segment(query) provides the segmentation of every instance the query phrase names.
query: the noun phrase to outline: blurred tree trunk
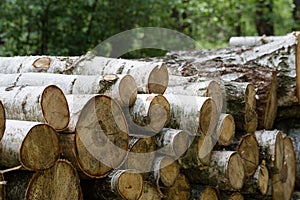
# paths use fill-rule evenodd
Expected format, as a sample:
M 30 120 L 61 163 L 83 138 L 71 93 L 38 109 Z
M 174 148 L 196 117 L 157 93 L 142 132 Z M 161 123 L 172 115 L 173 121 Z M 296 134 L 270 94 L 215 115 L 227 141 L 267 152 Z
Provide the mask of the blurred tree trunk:
M 274 35 L 274 27 L 272 18 L 273 8 L 273 0 L 256 0 L 255 4 L 256 10 L 256 17 L 255 21 L 257 33 L 260 35 Z
M 294 28 L 294 30 L 299 31 L 300 29 L 300 0 L 293 0 L 294 7 L 293 10 L 293 18 L 295 23 Z

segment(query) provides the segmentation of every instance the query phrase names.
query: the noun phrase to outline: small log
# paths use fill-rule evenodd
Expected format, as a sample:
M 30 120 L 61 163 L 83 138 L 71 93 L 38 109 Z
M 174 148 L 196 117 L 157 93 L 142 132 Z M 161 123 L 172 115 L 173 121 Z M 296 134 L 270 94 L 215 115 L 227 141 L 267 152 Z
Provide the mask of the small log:
M 235 151 L 213 151 L 211 157 L 211 161 L 209 167 L 205 168 L 196 168 L 190 169 L 185 173 L 188 177 L 191 182 L 199 184 L 204 184 L 217 187 L 223 190 L 234 191 L 242 189 L 244 182 L 244 177 L 245 177 L 243 164 L 242 159 L 239 154 Z M 192 169 L 194 173 L 190 173 Z
M 57 130 L 62 130 L 66 128 L 69 122 L 69 111 L 67 102 L 64 94 L 58 87 L 53 85 L 36 87 L 32 86 L 23 86 L 11 87 L 7 88 L 3 87 L 0 88 L 0 99 L 4 106 L 6 113 L 6 118 L 9 119 L 29 121 L 33 121 L 44 122 L 52 126 Z
M 237 151 L 240 155 L 242 159 L 244 168 L 245 170 L 245 176 L 247 177 L 251 177 L 257 170 L 257 168 L 259 164 L 259 157 L 260 153 L 259 144 L 254 134 L 247 134 L 243 136 L 240 139 L 236 149 Z
M 220 200 L 219 192 L 217 188 L 209 186 L 196 185 L 192 185 L 192 195 L 191 200 Z
M 146 62 L 100 57 L 96 57 L 93 53 L 89 52 L 87 54 L 80 57 L 61 57 L 39 56 L 9 57 L 2 57 L 0 60 L 0 73 L 9 74 L 31 72 L 43 72 L 63 74 L 84 75 L 94 75 L 117 74 L 130 74 L 136 81 L 139 92 L 148 93 L 163 94 L 168 84 L 168 73 L 167 68 L 162 62 Z
M 210 98 L 206 97 L 188 96 L 182 95 L 175 95 L 168 94 L 164 95 L 170 104 L 171 113 L 171 117 L 167 127 L 184 130 L 189 132 L 194 135 L 200 135 L 202 134 L 207 135 L 211 135 L 215 128 L 218 119 L 217 114 L 216 106 L 214 101 Z
M 142 194 L 144 190 L 144 183 L 143 176 L 133 170 L 114 170 L 106 177 L 102 179 L 81 179 L 81 185 L 84 199 L 93 200 L 100 199 L 111 200 L 122 199 L 131 200 L 135 200 L 139 199 Z
M 192 142 L 190 147 L 189 147 L 184 155 L 178 159 L 178 161 L 182 168 L 187 169 L 194 167 L 199 167 L 208 166 L 211 161 L 211 156 L 212 150 L 214 145 L 213 144 L 212 138 L 210 136 L 206 136 L 202 135 L 204 136 L 194 136 L 196 137 L 190 139 Z
M 166 188 L 166 191 L 164 191 L 164 194 L 166 194 L 166 199 L 171 200 L 189 200 L 191 195 L 191 187 L 189 182 L 186 176 L 180 173 L 177 177 L 174 184 L 170 187 Z
M 59 157 L 59 144 L 57 132 L 50 126 L 48 125 L 35 122 L 31 122 L 11 120 L 6 120 L 6 129 L 3 137 L 1 141 L 0 162 L 1 166 L 9 167 L 13 167 L 21 165 L 27 169 L 32 170 L 42 170 L 47 169 L 54 165 L 54 164 Z
M 260 130 L 262 131 L 257 131 L 256 130 L 255 135 L 260 147 L 260 160 L 265 160 L 267 163 L 268 168 L 269 166 L 269 171 L 272 177 L 275 174 L 281 174 L 284 158 L 284 148 L 283 139 L 281 131 L 275 130 L 268 131 L 266 130 Z
M 221 195 L 220 195 L 222 200 L 244 200 L 244 196 L 239 192 L 228 193 L 222 192 L 221 191 Z
M 226 113 L 227 113 L 231 114 L 234 118 L 236 125 L 236 129 L 242 131 L 244 131 L 250 133 L 254 132 L 256 130 L 258 122 L 258 117 L 256 111 L 256 103 L 255 94 L 256 96 L 255 87 L 251 84 L 247 83 L 230 82 L 226 83 L 225 82 L 226 102 Z
M 0 142 L 4 134 L 6 125 L 6 116 L 5 109 L 1 101 L 0 99 Z
M 244 194 L 259 194 L 264 196 L 267 194 L 268 190 L 269 178 L 269 174 L 268 169 L 266 165 L 266 161 L 265 163 L 264 159 L 257 169 L 253 176 L 254 177 L 249 177 L 245 182 L 242 192 Z
M 283 199 L 286 200 L 292 199 L 292 195 L 293 196 L 296 179 L 296 157 L 294 148 L 292 140 L 290 137 L 286 136 L 283 140 L 284 146 L 284 157 L 285 155 L 284 162 L 284 167 L 282 178 L 282 182 Z
M 282 36 L 268 36 L 264 35 L 260 36 L 249 36 L 237 37 L 239 36 L 234 37 L 230 37 L 229 41 L 229 45 L 232 47 L 237 47 L 241 46 L 248 47 L 258 46 L 266 44 L 277 41 L 284 40 L 288 39 L 288 38 L 290 34 Z
M 105 94 L 112 97 L 116 100 L 121 104 L 127 106 L 132 106 L 136 98 L 137 92 L 137 87 L 135 81 L 132 76 L 128 75 L 119 75 L 115 74 L 107 75 L 90 76 L 78 75 L 52 74 L 46 73 L 25 73 L 21 74 L 0 74 L 0 87 L 23 86 L 40 86 L 55 85 L 59 87 L 65 94 Z
M 75 134 L 75 155 L 78 161 L 79 166 L 84 173 L 90 177 L 99 178 L 107 176 L 113 169 L 119 168 L 127 155 L 129 140 L 127 123 L 121 108 L 112 98 L 104 95 L 94 95 L 85 105 L 81 111 L 76 125 Z
M 171 187 L 175 182 L 180 172 L 180 167 L 177 161 L 167 156 L 160 156 L 156 158 L 153 163 L 153 175 L 154 181 L 160 194 L 162 194 L 161 189 L 162 188 Z
M 171 157 L 175 159 L 177 159 L 183 155 L 184 155 L 187 150 L 190 146 L 191 142 L 191 138 L 189 133 L 183 130 L 164 128 L 160 133 L 156 135 L 157 144 L 158 146 L 157 153 L 162 155 L 166 155 Z
M 161 199 L 161 195 L 160 194 L 156 188 L 156 187 L 147 182 L 144 182 L 144 186 L 142 194 L 139 199 L 140 200 L 159 200 Z
M 148 135 L 152 133 L 158 133 L 168 122 L 170 118 L 170 104 L 164 96 L 157 94 L 138 94 L 136 101 L 133 106 L 130 110 L 133 120 L 131 122 L 131 118 L 128 119 L 129 130 L 131 135 Z
M 138 200 L 141 195 L 142 195 L 143 189 L 144 184 L 142 175 L 136 172 L 129 170 L 120 170 L 115 173 L 112 177 L 111 182 L 112 191 L 113 191 L 119 195 L 122 199 L 131 200 Z
M 300 187 L 300 138 L 299 129 L 293 129 L 289 134 L 289 136 L 292 140 L 295 153 L 296 158 L 296 179 L 295 188 L 299 189 Z
M 216 126 L 216 130 L 212 137 L 218 141 L 218 145 L 223 146 L 228 146 L 231 144 L 232 144 L 235 134 L 235 122 L 233 116 L 229 114 L 226 114 L 222 113 L 219 118 L 218 122 Z
M 43 171 L 39 171 L 34 174 L 28 186 L 24 199 L 28 200 L 35 199 L 54 199 L 52 200 L 61 199 L 76 199 L 81 200 L 83 196 L 80 185 L 80 180 L 76 170 L 69 162 L 62 160 L 58 160 L 54 166 L 48 169 Z
M 155 153 L 157 149 L 156 141 L 154 137 L 145 137 L 143 138 L 131 138 L 129 145 L 128 154 L 122 168 L 134 170 L 140 173 L 144 173 L 151 172 L 152 170 L 152 164 L 154 161 L 155 157 Z
M 214 80 L 210 80 L 198 77 L 199 76 L 187 77 L 171 75 L 169 77 L 169 82 L 168 87 L 165 92 L 165 94 L 186 95 L 204 97 L 210 97 L 215 101 L 217 108 L 217 112 L 221 114 L 223 103 L 223 98 L 222 91 L 221 87 L 218 82 Z

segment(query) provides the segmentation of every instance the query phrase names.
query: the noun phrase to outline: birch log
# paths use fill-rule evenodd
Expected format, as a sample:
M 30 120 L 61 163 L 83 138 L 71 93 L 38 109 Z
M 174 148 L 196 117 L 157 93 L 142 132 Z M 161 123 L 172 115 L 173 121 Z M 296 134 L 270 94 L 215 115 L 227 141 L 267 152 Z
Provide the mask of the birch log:
M 292 140 L 290 137 L 286 136 L 283 140 L 284 144 L 284 154 L 285 158 L 284 162 L 284 166 L 283 168 L 285 169 L 283 173 L 282 179 L 283 185 L 282 183 L 283 197 L 284 200 L 288 200 L 292 198 L 294 191 L 295 184 L 296 178 L 296 157 L 294 149 Z
M 253 176 L 254 177 L 249 177 L 245 182 L 245 184 L 242 191 L 243 194 L 259 194 L 265 196 L 267 193 L 269 188 L 268 187 L 269 181 L 270 183 L 269 177 L 270 179 L 268 169 L 265 161 L 263 160 L 262 162 L 257 169 Z
M 170 187 L 166 188 L 166 191 L 163 193 L 167 195 L 166 199 L 171 200 L 189 200 L 191 195 L 191 187 L 189 182 L 186 176 L 180 173 L 177 177 L 174 184 Z
M 218 145 L 223 146 L 228 146 L 231 144 L 232 144 L 235 134 L 235 122 L 233 116 L 229 114 L 226 114 L 222 113 L 219 118 L 218 122 L 216 126 L 216 130 L 213 134 L 212 137 L 218 141 Z
M 167 156 L 159 156 L 157 157 L 156 157 L 153 163 L 153 175 L 154 181 L 156 185 L 159 192 L 163 195 L 161 188 L 170 187 L 174 184 L 180 172 L 180 167 L 177 161 Z
M 257 168 L 259 164 L 260 149 L 259 144 L 254 134 L 247 134 L 245 135 L 244 135 L 240 138 L 236 149 L 240 156 L 241 156 L 243 165 L 245 170 L 245 176 L 247 177 L 251 177 L 257 170 Z
M 64 74 L 85 75 L 94 75 L 117 74 L 130 74 L 136 81 L 139 92 L 150 93 L 163 94 L 168 84 L 168 73 L 167 68 L 164 64 L 157 62 L 144 62 L 101 57 L 96 57 L 92 53 L 88 53 L 80 57 L 60 57 L 38 56 L 12 57 L 2 57 L 0 60 L 0 73 L 14 73 L 37 72 L 43 72 Z
M 129 126 L 129 130 L 131 135 L 145 135 L 150 136 L 154 134 L 159 132 L 168 122 L 170 118 L 170 104 L 164 96 L 157 94 L 138 94 L 136 101 L 130 111 L 132 117 L 127 117 L 127 121 Z
M 295 184 L 297 189 L 299 189 L 300 187 L 300 138 L 299 129 L 298 129 L 291 131 L 289 134 L 289 136 L 292 140 L 295 153 L 296 159 L 295 157 L 296 161 L 296 182 Z
M 0 142 L 4 134 L 6 125 L 6 116 L 5 109 L 1 101 L 0 99 Z
M 227 113 L 231 114 L 234 118 L 237 130 L 245 131 L 250 133 L 255 131 L 257 127 L 258 121 L 258 117 L 256 111 L 256 103 L 255 94 L 256 96 L 254 85 L 247 83 L 229 82 L 225 84 L 226 97 L 226 113 Z
M 217 187 L 223 190 L 230 191 L 236 191 L 242 189 L 244 182 L 245 175 L 244 173 L 244 169 L 240 155 L 235 151 L 213 151 L 211 157 L 211 161 L 209 167 L 203 168 L 200 167 L 187 170 L 185 174 L 187 175 L 189 179 L 192 183 L 203 184 Z
M 119 196 L 123 199 L 130 200 L 138 200 L 141 195 L 142 195 L 143 189 L 144 184 L 142 175 L 138 173 L 131 170 L 122 170 L 118 171 L 112 176 L 111 183 L 112 190 Z
M 20 74 L 0 74 L 0 87 L 21 86 L 40 86 L 55 85 L 59 87 L 65 94 L 105 94 L 112 97 L 116 100 L 121 104 L 127 106 L 132 106 L 136 98 L 137 91 L 137 87 L 135 81 L 132 76 L 128 75 L 119 75 L 115 74 L 107 75 L 90 76 L 78 75 L 51 74 L 47 73 L 24 73 Z
M 213 142 L 211 137 L 210 136 L 206 136 L 202 135 L 204 136 L 196 136 L 190 140 L 192 141 L 192 142 L 190 146 L 184 155 L 180 157 L 178 161 L 182 168 L 186 169 L 194 167 L 203 167 L 208 166 L 211 161 L 211 155 L 213 147 Z
M 189 132 L 194 135 L 200 135 L 202 134 L 207 135 L 211 135 L 213 132 L 217 122 L 217 112 L 215 102 L 211 99 L 212 98 L 181 95 L 166 94 L 164 95 L 170 104 L 171 114 L 170 121 L 167 125 L 167 127 L 171 128 L 184 130 Z
M 81 200 L 83 196 L 81 190 L 79 177 L 74 167 L 68 162 L 63 160 L 58 160 L 54 166 L 46 170 L 37 172 L 34 174 L 28 186 L 24 199 L 28 200 L 35 199 L 47 199 L 51 200 L 64 199 L 76 199 Z
M 197 185 L 192 185 L 192 195 L 191 199 L 194 200 L 220 200 L 219 192 L 217 188 L 209 186 Z
M 147 182 L 144 182 L 144 186 L 142 194 L 139 199 L 140 200 L 159 200 L 161 199 L 161 195 L 160 194 L 157 190 L 156 187 Z
M 256 131 L 255 134 L 260 147 L 260 159 L 262 160 L 266 160 L 271 176 L 275 174 L 281 174 L 284 158 L 284 148 L 283 139 L 281 131 L 275 130 L 268 131 L 266 130 L 262 130 L 260 131 Z
M 277 41 L 289 39 L 287 38 L 290 37 L 290 34 L 282 36 L 268 36 L 264 35 L 260 36 L 253 36 L 235 37 L 230 37 L 229 41 L 229 45 L 232 47 L 236 47 L 240 46 L 249 47 L 258 46 L 266 44 Z
M 93 200 L 101 199 L 110 200 L 122 199 L 127 200 L 136 200 L 140 198 L 144 189 L 144 181 L 142 175 L 133 170 L 114 170 L 106 177 L 102 179 L 82 179 L 81 184 L 83 192 L 84 199 Z
M 103 95 L 96 95 L 87 102 L 81 111 L 76 125 L 75 134 L 75 152 L 78 163 L 82 171 L 88 176 L 98 178 L 107 176 L 111 170 L 120 166 L 127 155 L 128 145 L 129 141 L 127 124 L 123 113 L 120 106 L 110 97 Z
M 190 146 L 192 141 L 189 133 L 183 130 L 164 128 L 160 133 L 156 135 L 157 144 L 158 146 L 157 153 L 158 153 L 162 155 L 166 155 L 176 159 L 180 157 L 185 154 L 185 153 Z
M 156 141 L 154 137 L 145 137 L 143 138 L 131 138 L 129 145 L 128 154 L 125 161 L 124 162 L 123 166 L 125 169 L 129 169 L 134 170 L 140 173 L 147 173 L 152 171 L 152 163 L 154 162 L 156 149 L 157 151 Z
M 167 55 L 173 59 L 177 57 L 182 60 L 188 60 L 188 63 L 184 62 L 184 65 L 188 65 L 189 63 L 193 63 L 193 71 L 197 71 L 198 67 L 195 63 L 199 65 L 205 66 L 205 63 L 214 62 L 218 62 L 227 65 L 233 64 L 234 65 L 239 64 L 245 67 L 248 65 L 258 65 L 274 69 L 277 71 L 278 83 L 278 102 L 279 106 L 286 106 L 297 103 L 299 98 L 300 92 L 299 81 L 300 79 L 299 72 L 299 54 L 300 46 L 298 42 L 299 36 L 299 32 L 294 32 L 288 35 L 287 39 L 274 41 L 274 42 L 255 47 L 249 47 L 247 48 L 243 47 L 227 48 L 215 50 L 189 51 L 171 52 Z M 196 75 L 196 72 L 192 73 Z M 177 67 L 181 69 L 183 68 Z
M 66 128 L 70 120 L 68 105 L 64 94 L 58 87 L 53 85 L 36 87 L 32 86 L 27 86 L 7 87 L 9 88 L 1 87 L 0 90 L 0 99 L 4 106 L 6 114 L 7 119 L 30 121 L 44 122 L 52 126 L 57 130 L 62 130 Z
M 210 97 L 215 101 L 217 108 L 217 112 L 221 114 L 223 103 L 223 96 L 221 87 L 217 81 L 204 78 L 196 76 L 191 77 L 187 77 L 171 75 L 169 77 L 169 83 L 168 87 L 165 92 L 165 94 L 174 94 L 194 96 L 206 97 Z
M 43 170 L 49 168 L 54 165 L 55 161 L 59 158 L 59 144 L 57 132 L 50 126 L 48 125 L 35 122 L 31 122 L 11 120 L 6 120 L 6 128 L 3 139 L 1 140 L 0 163 L 1 166 L 10 167 L 15 167 L 21 165 L 27 169 L 32 170 Z

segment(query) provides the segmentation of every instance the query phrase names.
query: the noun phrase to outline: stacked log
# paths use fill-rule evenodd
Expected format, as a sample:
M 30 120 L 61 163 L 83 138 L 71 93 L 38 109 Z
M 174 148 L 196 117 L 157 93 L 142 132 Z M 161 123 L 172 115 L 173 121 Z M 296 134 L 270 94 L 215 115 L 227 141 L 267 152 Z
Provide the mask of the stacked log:
M 295 37 L 290 35 L 283 41 L 277 41 L 251 48 L 258 51 L 253 53 L 248 47 L 194 52 L 172 52 L 162 59 L 155 58 L 150 62 L 98 57 L 90 53 L 79 57 L 59 57 L 39 56 L 0 58 L 0 83 L 0 121 L 0 136 L 1 141 L 0 160 L 1 173 L 0 187 L 2 198 L 6 195 L 11 195 L 9 182 L 18 178 L 5 177 L 7 167 L 31 174 L 20 186 L 19 197 L 27 199 L 134 199 L 238 199 L 257 198 L 290 199 L 297 181 L 296 177 L 298 144 L 292 134 L 273 128 L 278 105 L 285 106 L 296 103 L 295 96 L 292 92 L 295 79 L 291 74 L 296 67 L 290 66 L 285 73 L 282 68 L 284 64 L 293 63 L 295 59 Z M 277 91 L 277 78 L 281 81 Z

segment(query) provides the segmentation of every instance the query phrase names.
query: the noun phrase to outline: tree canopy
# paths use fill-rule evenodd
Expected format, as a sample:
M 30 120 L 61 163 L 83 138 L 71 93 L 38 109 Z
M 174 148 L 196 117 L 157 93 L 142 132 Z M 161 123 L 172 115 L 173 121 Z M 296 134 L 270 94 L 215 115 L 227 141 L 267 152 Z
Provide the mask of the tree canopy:
M 225 46 L 230 36 L 261 35 L 283 35 L 300 28 L 299 12 L 300 0 L 175 0 L 171 1 L 165 0 L 52 0 L 0 0 L 0 56 L 25 55 L 40 55 L 44 54 L 51 55 L 82 55 L 109 37 L 126 30 L 139 27 L 162 27 L 176 30 L 188 35 L 200 43 L 203 48 L 215 48 Z M 145 53 L 147 55 L 151 54 L 151 50 Z

